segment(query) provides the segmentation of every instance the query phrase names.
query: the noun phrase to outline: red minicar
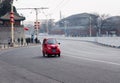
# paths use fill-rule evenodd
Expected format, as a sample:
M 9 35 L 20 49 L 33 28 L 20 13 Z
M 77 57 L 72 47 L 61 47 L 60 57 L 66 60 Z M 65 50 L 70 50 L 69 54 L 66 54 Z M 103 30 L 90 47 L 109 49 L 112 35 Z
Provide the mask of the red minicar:
M 60 42 L 59 44 L 55 38 L 45 38 L 44 40 L 43 38 L 42 48 L 42 52 L 44 57 L 46 56 L 44 55 L 50 56 L 54 55 L 57 56 L 57 54 L 59 58 L 61 53 L 59 46 Z

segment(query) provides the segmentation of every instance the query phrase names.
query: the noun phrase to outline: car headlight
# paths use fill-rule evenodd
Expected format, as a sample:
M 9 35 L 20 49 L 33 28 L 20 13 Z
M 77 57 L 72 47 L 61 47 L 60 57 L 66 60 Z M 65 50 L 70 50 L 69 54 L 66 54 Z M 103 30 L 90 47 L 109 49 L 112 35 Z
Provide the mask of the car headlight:
M 49 50 L 52 48 L 48 47 Z

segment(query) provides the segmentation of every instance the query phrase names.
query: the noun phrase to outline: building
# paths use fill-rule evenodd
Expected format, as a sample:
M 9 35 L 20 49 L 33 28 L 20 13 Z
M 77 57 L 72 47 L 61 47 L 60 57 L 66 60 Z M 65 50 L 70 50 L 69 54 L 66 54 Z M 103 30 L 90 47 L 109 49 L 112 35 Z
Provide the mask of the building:
M 97 18 L 95 15 L 86 13 L 80 13 L 82 14 L 78 14 L 74 15 L 64 18 L 57 22 L 56 21 L 56 26 L 55 27 L 52 31 L 54 34 L 54 32 L 58 32 L 59 30 L 59 34 L 65 34 L 67 36 L 83 36 L 81 37 L 86 36 L 96 36 L 97 32 L 96 30 L 96 26 L 93 24 L 95 24 L 95 20 L 97 20 L 94 18 Z M 90 31 L 90 27 L 91 29 L 91 34 Z
M 5 14 L 5 15 L 0 17 L 0 43 L 7 43 L 7 38 L 11 37 L 11 30 L 10 17 L 10 13 L 9 13 Z M 15 39 L 20 38 L 20 35 L 22 38 L 22 35 L 21 35 L 23 32 L 23 27 L 25 26 L 23 26 L 21 21 L 25 20 L 25 17 L 22 17 L 15 13 L 14 16 L 15 21 L 14 26 L 14 33 Z
M 11 30 L 10 15 L 10 11 L 11 13 L 10 8 L 11 7 L 10 3 L 4 4 L 6 0 L 1 0 L 0 9 L 0 43 L 4 43 L 7 44 L 8 42 L 8 38 L 11 38 Z M 23 20 L 24 22 L 25 18 L 26 17 L 20 16 L 17 12 L 15 6 L 13 12 L 14 10 L 14 39 L 16 43 L 18 38 L 23 38 L 23 32 L 24 34 L 23 30 L 24 31 L 23 27 L 24 27 L 22 23 Z M 7 7 L 6 9 L 4 8 Z
M 82 13 L 80 14 L 78 14 L 72 15 L 68 17 L 62 19 L 57 22 L 56 21 L 56 26 L 51 30 L 52 32 L 52 34 L 63 34 L 61 35 L 65 34 L 67 36 L 79 36 L 83 37 L 94 36 L 92 37 L 97 36 L 120 36 L 120 16 L 116 16 L 108 17 L 103 18 L 96 14 Z

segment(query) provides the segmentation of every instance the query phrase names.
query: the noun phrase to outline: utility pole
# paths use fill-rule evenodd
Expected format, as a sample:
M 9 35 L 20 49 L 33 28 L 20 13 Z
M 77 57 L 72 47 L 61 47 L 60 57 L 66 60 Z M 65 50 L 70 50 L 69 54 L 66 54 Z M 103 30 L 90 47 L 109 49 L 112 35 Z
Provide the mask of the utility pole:
M 48 25 L 49 21 L 47 18 L 46 23 L 46 31 L 48 35 L 49 33 Z
M 10 16 L 11 28 L 11 43 L 14 48 L 14 17 L 13 4 L 13 0 L 11 0 L 11 9 Z
M 46 18 L 46 23 L 45 21 L 46 25 L 46 33 L 49 34 L 49 29 L 48 28 L 49 22 L 48 15 L 46 15 L 43 11 L 43 15 L 44 14 Z
M 41 22 L 38 22 L 38 10 L 43 9 L 41 10 L 45 9 L 49 9 L 46 7 L 43 7 L 39 8 L 17 8 L 17 10 L 35 10 L 36 15 L 36 19 L 35 24 L 36 24 L 35 28 L 36 32 L 36 37 L 38 40 L 39 28 L 39 23 Z
M 48 26 L 49 20 L 47 15 L 45 15 L 46 17 L 46 33 L 49 34 L 49 31 Z
M 101 18 L 99 16 L 98 21 L 98 36 L 101 36 Z
M 92 32 L 91 21 L 91 16 L 89 16 L 89 24 L 90 22 L 89 27 L 89 36 L 91 37 L 92 36 Z
M 68 21 L 64 21 L 64 33 L 66 37 L 67 35 L 67 26 L 68 28 L 67 24 L 68 26 Z
M 38 36 L 39 32 L 37 31 L 39 31 L 39 27 L 38 18 L 38 10 L 39 9 L 35 8 L 36 14 L 36 21 L 37 25 L 36 26 L 36 37 L 38 40 Z

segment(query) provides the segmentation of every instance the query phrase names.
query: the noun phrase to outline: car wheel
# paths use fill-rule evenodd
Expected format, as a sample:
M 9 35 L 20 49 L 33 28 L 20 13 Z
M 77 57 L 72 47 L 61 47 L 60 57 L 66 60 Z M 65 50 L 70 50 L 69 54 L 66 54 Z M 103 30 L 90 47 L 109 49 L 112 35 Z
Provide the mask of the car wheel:
M 46 55 L 49 57 L 52 55 L 48 54 Z
M 45 53 L 43 51 L 43 57 L 45 57 Z
M 59 57 L 62 55 L 58 54 L 58 58 Z

